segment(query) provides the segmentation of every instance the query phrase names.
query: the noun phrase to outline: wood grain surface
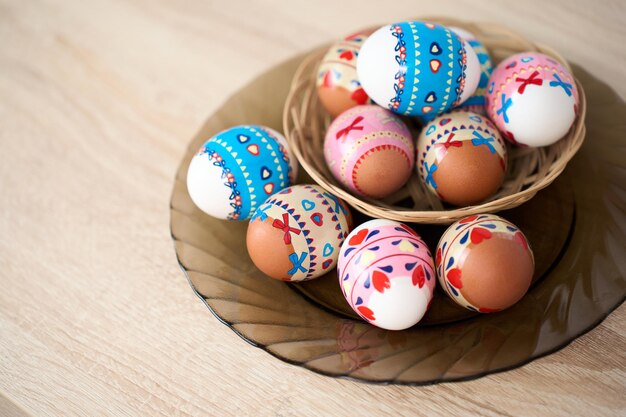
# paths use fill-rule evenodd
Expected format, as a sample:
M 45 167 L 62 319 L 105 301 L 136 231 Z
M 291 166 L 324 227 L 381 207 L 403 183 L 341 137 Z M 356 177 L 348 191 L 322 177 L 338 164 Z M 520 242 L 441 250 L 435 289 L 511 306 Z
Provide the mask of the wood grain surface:
M 234 91 L 265 70 L 290 57 L 359 28 L 420 15 L 446 15 L 465 19 L 503 22 L 532 39 L 549 44 L 626 96 L 626 3 L 622 1 L 589 2 L 571 1 L 490 2 L 486 1 L 304 2 L 273 1 L 57 0 L 0 0 L 0 286 L 0 415 L 134 415 L 138 416 L 239 415 L 624 415 L 626 411 L 626 306 L 620 307 L 598 327 L 558 352 L 518 369 L 468 382 L 424 387 L 378 386 L 328 378 L 284 363 L 247 344 L 213 317 L 193 293 L 177 265 L 169 233 L 169 199 L 175 171 L 190 138 L 203 122 Z

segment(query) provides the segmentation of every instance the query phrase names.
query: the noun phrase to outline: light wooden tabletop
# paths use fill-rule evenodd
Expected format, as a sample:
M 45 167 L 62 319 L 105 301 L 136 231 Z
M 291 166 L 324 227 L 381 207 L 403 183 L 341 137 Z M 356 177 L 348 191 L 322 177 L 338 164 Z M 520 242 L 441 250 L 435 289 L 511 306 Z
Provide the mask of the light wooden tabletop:
M 626 2 L 540 1 L 510 3 L 480 1 L 396 2 L 329 1 L 303 2 L 273 1 L 103 1 L 1 0 L 0 11 L 0 249 L 0 415 L 340 415 L 387 414 L 624 415 L 626 411 L 626 306 L 621 307 L 600 325 L 559 352 L 515 370 L 467 382 L 425 387 L 375 386 L 325 377 L 284 363 L 247 344 L 213 317 L 192 291 L 176 262 L 169 231 L 169 202 L 175 171 L 190 138 L 204 121 L 231 94 L 265 70 L 294 55 L 364 26 L 422 15 L 445 15 L 467 19 L 503 22 L 532 39 L 548 44 L 626 96 Z

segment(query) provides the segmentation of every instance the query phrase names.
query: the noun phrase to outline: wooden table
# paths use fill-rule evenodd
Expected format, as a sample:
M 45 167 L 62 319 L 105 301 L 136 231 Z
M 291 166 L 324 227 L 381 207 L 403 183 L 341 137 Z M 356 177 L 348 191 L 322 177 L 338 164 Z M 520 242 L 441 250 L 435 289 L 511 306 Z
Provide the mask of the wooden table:
M 536 40 L 547 43 L 609 84 L 625 98 L 626 32 L 626 3 L 619 1 L 597 3 L 578 1 L 499 3 L 473 0 L 428 2 L 396 1 L 385 7 L 379 2 L 293 2 L 281 1 L 213 2 L 205 1 L 169 2 L 161 0 L 107 1 L 0 1 L 0 11 L 0 243 L 0 415 L 327 415 L 398 414 L 624 415 L 626 411 L 626 306 L 622 306 L 598 327 L 559 352 L 515 370 L 468 382 L 425 387 L 375 386 L 324 377 L 280 361 L 244 342 L 214 318 L 194 294 L 177 265 L 169 233 L 169 198 L 177 165 L 191 136 L 206 118 L 232 93 L 261 72 L 294 55 L 360 27 L 420 15 L 446 15 L 475 20 L 500 21 Z

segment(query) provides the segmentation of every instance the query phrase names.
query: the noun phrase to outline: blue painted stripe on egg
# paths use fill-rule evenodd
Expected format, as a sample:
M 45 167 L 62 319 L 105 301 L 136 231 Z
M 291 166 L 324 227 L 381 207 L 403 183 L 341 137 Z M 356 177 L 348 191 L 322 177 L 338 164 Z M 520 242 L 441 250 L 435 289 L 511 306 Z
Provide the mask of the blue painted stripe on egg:
M 412 106 L 413 110 L 408 111 L 411 100 L 413 88 L 415 84 L 415 71 L 416 67 L 415 65 L 416 45 L 413 36 L 413 32 L 408 22 L 403 22 L 398 25 L 400 25 L 404 34 L 404 39 L 406 43 L 406 65 L 405 84 L 402 95 L 400 96 L 401 102 L 399 107 L 396 112 L 398 113 L 407 115 L 414 114 L 415 105 Z
M 289 185 L 289 165 L 280 151 L 280 143 L 261 126 L 251 125 L 232 127 L 218 135 L 237 154 L 236 158 L 241 161 L 241 165 L 248 175 L 243 181 L 246 186 L 255 189 L 250 195 L 255 197 L 250 199 L 250 204 L 252 209 L 269 196 L 264 187 L 271 183 L 273 186 L 269 188 L 270 194 L 277 192 Z M 249 138 L 244 141 L 240 140 L 242 134 Z M 247 185 L 247 181 L 251 181 L 251 185 Z M 244 210 L 242 210 L 242 217 L 245 215 Z M 265 166 L 268 170 L 261 170 Z
M 283 157 L 283 155 L 280 150 L 281 145 L 277 138 L 262 126 L 254 126 L 254 128 L 260 132 L 275 153 L 279 163 L 276 165 L 275 158 L 271 160 L 274 166 L 280 166 L 280 172 L 276 172 L 275 178 L 271 178 L 278 190 L 286 187 L 290 185 L 289 175 L 289 164 Z M 282 180 L 280 176 L 281 172 L 283 176 Z
M 210 140 L 206 145 L 207 152 L 215 151 L 221 156 L 226 167 L 229 168 L 235 179 L 236 185 L 236 189 L 239 193 L 241 198 L 241 203 L 240 220 L 247 220 L 252 215 L 251 210 L 251 198 L 249 188 L 246 183 L 242 170 L 235 157 L 226 148 L 232 140 L 228 135 L 224 136 L 220 133 Z M 225 183 L 227 178 L 222 178 Z
M 420 115 L 422 120 L 426 122 L 432 120 L 439 114 L 453 107 L 458 98 L 459 93 L 455 90 L 460 86 L 459 76 L 463 73 L 459 60 L 463 59 L 461 53 L 463 45 L 458 37 L 448 29 L 440 25 L 436 25 L 432 28 L 428 28 L 424 23 L 420 23 L 416 28 L 421 55 L 418 56 L 419 81 L 415 100 L 416 104 L 415 115 Z M 436 97 L 435 102 L 426 100 L 432 91 Z M 433 108 L 430 112 L 423 113 L 422 107 L 427 105 Z M 438 63 L 437 71 L 432 71 L 431 60 Z M 433 44 L 436 44 L 436 49 L 441 49 L 440 53 L 432 53 Z M 451 81 L 450 85 L 446 84 L 449 79 Z

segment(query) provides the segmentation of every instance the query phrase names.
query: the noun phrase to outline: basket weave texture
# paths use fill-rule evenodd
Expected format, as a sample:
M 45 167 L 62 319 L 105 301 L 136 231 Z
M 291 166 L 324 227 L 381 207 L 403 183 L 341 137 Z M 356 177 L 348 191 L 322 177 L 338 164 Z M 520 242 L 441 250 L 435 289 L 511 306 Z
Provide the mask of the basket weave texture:
M 539 148 L 527 148 L 508 146 L 508 167 L 504 183 L 497 193 L 481 204 L 467 207 L 447 207 L 435 196 L 427 190 L 415 171 L 405 186 L 397 192 L 382 200 L 375 200 L 355 195 L 343 187 L 332 175 L 326 164 L 323 152 L 326 129 L 332 120 L 319 101 L 316 91 L 317 68 L 327 48 L 323 47 L 313 52 L 305 58 L 295 74 L 283 113 L 283 128 L 291 149 L 301 165 L 317 184 L 344 200 L 354 208 L 369 216 L 407 222 L 438 224 L 448 224 L 470 215 L 484 213 L 493 213 L 518 206 L 532 198 L 538 191 L 546 187 L 556 179 L 583 143 L 585 135 L 585 125 L 586 103 L 584 91 L 578 80 L 576 82 L 579 93 L 578 115 L 567 135 L 553 145 Z M 521 52 L 536 51 L 553 57 L 571 71 L 570 66 L 564 58 L 549 47 L 532 42 L 500 25 L 489 23 L 472 23 L 446 18 L 419 18 L 422 20 L 465 29 L 474 34 L 486 47 L 495 65 L 508 56 Z

